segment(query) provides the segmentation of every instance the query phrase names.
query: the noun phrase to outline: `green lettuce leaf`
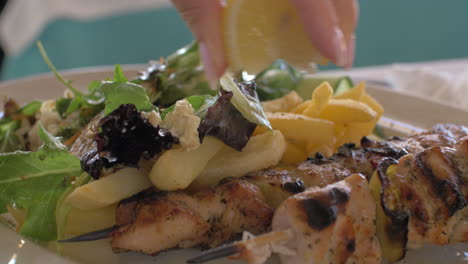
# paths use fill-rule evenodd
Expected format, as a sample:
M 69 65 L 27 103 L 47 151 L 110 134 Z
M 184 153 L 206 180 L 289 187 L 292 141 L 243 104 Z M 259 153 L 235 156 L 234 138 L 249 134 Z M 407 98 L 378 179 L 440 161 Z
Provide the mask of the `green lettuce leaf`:
M 218 96 L 206 95 L 196 95 L 185 98 L 191 105 L 194 109 L 195 111 L 195 115 L 196 115 L 202 119 L 205 117 L 209 107 L 213 106 L 218 98 Z M 173 104 L 173 105 L 165 109 L 161 112 L 161 118 L 164 119 L 166 115 L 174 110 L 175 104 Z
M 34 116 L 37 111 L 41 108 L 42 104 L 42 102 L 38 101 L 33 101 L 23 106 L 19 111 L 19 113 L 28 116 Z
M 59 139 L 52 136 L 40 125 L 39 134 L 40 138 L 44 143 L 37 152 L 31 152 L 17 151 L 12 153 L 0 154 L 0 212 L 6 212 L 8 206 L 20 209 L 25 209 L 27 212 L 24 222 L 19 229 L 20 233 L 35 240 L 48 241 L 57 239 L 57 232 L 56 217 L 55 213 L 57 202 L 62 195 L 72 184 L 72 182 L 81 172 L 80 162 L 78 158 L 70 154 L 65 146 L 61 144 Z
M 21 122 L 18 120 L 12 120 L 8 118 L 7 118 L 0 120 L 0 153 L 5 153 L 12 152 L 18 150 L 23 149 L 22 143 L 21 142 L 15 132 L 21 125 Z
M 148 94 L 152 102 L 161 107 L 168 107 L 172 105 L 177 101 L 193 95 L 202 95 L 206 94 L 215 95 L 219 92 L 211 89 L 206 80 L 199 52 L 197 43 L 194 42 L 178 50 L 173 54 L 167 57 L 167 61 L 160 61 L 149 66 L 147 70 L 142 73 L 138 80 L 132 82 L 145 82 L 151 84 L 144 87 L 152 87 L 148 90 Z
M 140 85 L 128 82 L 117 82 L 106 82 L 102 83 L 100 88 L 104 94 L 105 98 L 105 107 L 104 114 L 106 115 L 110 113 L 116 109 L 121 105 L 126 104 L 132 104 L 136 106 L 139 111 L 145 111 L 158 110 L 150 101 L 145 89 Z
M 223 75 L 220 80 L 221 87 L 226 91 L 232 92 L 233 95 L 230 101 L 234 106 L 246 119 L 252 123 L 272 129 L 270 124 L 263 110 L 262 106 L 255 90 L 250 91 L 245 89 L 244 85 L 255 85 L 252 83 L 248 84 L 242 83 L 236 84 L 233 79 L 233 78 L 228 75 Z

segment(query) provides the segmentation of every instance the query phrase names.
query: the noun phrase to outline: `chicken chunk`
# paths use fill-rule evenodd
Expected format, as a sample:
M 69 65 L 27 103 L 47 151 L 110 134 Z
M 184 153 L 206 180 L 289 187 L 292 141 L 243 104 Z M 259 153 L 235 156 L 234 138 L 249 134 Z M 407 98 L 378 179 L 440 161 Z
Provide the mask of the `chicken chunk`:
M 354 174 L 344 180 L 323 188 L 311 188 L 286 200 L 276 211 L 272 223 L 273 230 L 292 230 L 295 236 L 283 245 L 297 253 L 293 256 L 279 254 L 283 263 L 380 263 L 381 259 L 381 253 L 375 230 L 375 204 L 372 198 L 366 179 L 362 175 Z
M 119 204 L 116 214 L 116 225 L 120 227 L 112 234 L 112 248 L 117 252 L 130 250 L 155 255 L 164 250 L 175 248 L 185 248 L 197 246 L 208 247 L 214 247 L 224 242 L 235 238 L 245 230 L 258 234 L 269 230 L 273 213 L 273 209 L 268 205 L 259 189 L 253 184 L 240 180 L 231 181 L 227 180 L 219 185 L 215 189 L 205 188 L 193 194 L 184 191 L 170 192 L 146 192 L 123 201 Z

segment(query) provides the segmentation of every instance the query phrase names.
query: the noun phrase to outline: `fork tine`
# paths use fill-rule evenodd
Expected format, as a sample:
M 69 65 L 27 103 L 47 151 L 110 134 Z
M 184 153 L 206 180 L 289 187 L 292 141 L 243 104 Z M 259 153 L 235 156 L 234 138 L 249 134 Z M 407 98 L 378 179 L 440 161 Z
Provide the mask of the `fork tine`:
M 112 232 L 118 228 L 116 225 L 112 227 L 99 230 L 98 230 L 67 239 L 60 240 L 57 242 L 77 242 L 92 241 L 106 238 L 111 236 Z
M 231 256 L 240 252 L 240 248 L 238 244 L 234 244 L 232 245 L 225 245 L 220 247 L 207 250 L 201 253 L 201 254 L 186 261 L 189 264 L 202 263 L 217 259 L 226 257 Z

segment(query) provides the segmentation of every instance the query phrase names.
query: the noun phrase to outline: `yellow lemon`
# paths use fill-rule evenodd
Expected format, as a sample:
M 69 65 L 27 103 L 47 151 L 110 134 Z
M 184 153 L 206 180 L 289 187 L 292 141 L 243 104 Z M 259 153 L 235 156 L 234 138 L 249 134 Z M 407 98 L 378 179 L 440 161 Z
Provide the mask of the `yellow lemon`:
M 246 70 L 250 73 L 255 74 L 267 67 L 275 60 L 280 58 L 284 59 L 294 66 L 299 68 L 313 70 L 314 66 L 313 62 L 325 63 L 326 62 L 312 45 L 305 32 L 296 9 L 292 5 L 289 0 L 226 0 L 223 12 L 223 37 L 230 71 Z

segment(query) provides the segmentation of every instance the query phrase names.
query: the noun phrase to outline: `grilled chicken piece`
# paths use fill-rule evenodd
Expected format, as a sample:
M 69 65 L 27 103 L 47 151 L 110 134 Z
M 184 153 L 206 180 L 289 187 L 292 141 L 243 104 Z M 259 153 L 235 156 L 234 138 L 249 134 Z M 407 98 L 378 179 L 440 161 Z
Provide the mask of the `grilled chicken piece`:
M 197 246 L 208 247 L 214 247 L 226 241 L 234 239 L 246 230 L 255 234 L 262 233 L 269 230 L 273 213 L 273 209 L 267 204 L 261 192 L 255 185 L 242 180 L 231 181 L 227 180 L 214 188 L 205 188 L 193 194 L 184 191 L 170 192 L 151 192 L 143 193 L 123 201 L 119 204 L 116 214 L 116 225 L 120 227 L 112 235 L 112 248 L 117 252 L 130 250 L 155 255 L 164 250 L 175 248 L 185 248 Z
M 429 130 L 416 134 L 410 136 L 406 138 L 395 137 L 382 141 L 373 141 L 366 138 L 360 143 L 363 148 L 384 148 L 403 149 L 410 153 L 417 153 L 431 147 L 439 146 L 442 147 L 450 147 L 454 145 L 464 137 L 468 135 L 468 129 L 467 127 L 451 124 L 438 124 Z
M 323 188 L 314 187 L 287 199 L 275 212 L 272 225 L 273 229 L 271 233 L 237 243 L 232 246 L 240 253 L 233 258 L 246 260 L 250 264 L 261 264 L 265 262 L 273 251 L 279 255 L 283 263 L 305 264 L 312 263 L 329 263 L 333 264 L 354 263 L 377 264 L 381 262 L 381 250 L 376 236 L 375 221 L 375 206 L 366 178 L 359 174 L 354 174 L 344 180 L 327 186 Z
M 415 154 L 411 154 L 401 158 L 395 168 L 386 175 L 390 183 L 386 194 L 393 203 L 393 210 L 407 213 L 409 217 L 408 228 L 408 245 L 417 247 L 426 244 L 434 244 L 443 245 L 456 242 L 468 242 L 468 224 L 468 209 L 467 205 L 468 197 L 468 136 L 452 148 L 446 147 L 433 147 Z
M 337 153 L 328 158 L 318 153 L 313 157 L 301 163 L 290 165 L 281 165 L 248 174 L 247 179 L 251 178 L 257 181 L 273 179 L 274 185 L 277 186 L 276 182 L 280 179 L 287 182 L 292 182 L 298 179 L 302 180 L 305 187 L 317 186 L 322 187 L 344 179 L 354 173 L 361 173 L 369 180 L 381 160 L 388 157 L 398 159 L 409 153 L 417 153 L 427 148 L 436 146 L 449 147 L 454 145 L 465 136 L 468 136 L 468 128 L 450 124 L 440 124 L 425 132 L 413 135 L 405 139 L 396 137 L 381 141 L 373 141 L 366 137 L 361 140 L 361 148 L 356 148 L 354 144 L 346 144 L 341 147 Z
M 343 181 L 321 188 L 311 188 L 302 193 L 287 199 L 278 209 L 275 213 L 272 224 L 273 230 L 293 230 L 294 238 L 288 241 L 284 246 L 296 252 L 295 256 L 280 255 L 283 263 L 293 263 L 297 264 L 306 263 L 381 263 L 381 253 L 375 230 L 375 204 L 372 198 L 367 181 L 362 175 L 354 174 Z

